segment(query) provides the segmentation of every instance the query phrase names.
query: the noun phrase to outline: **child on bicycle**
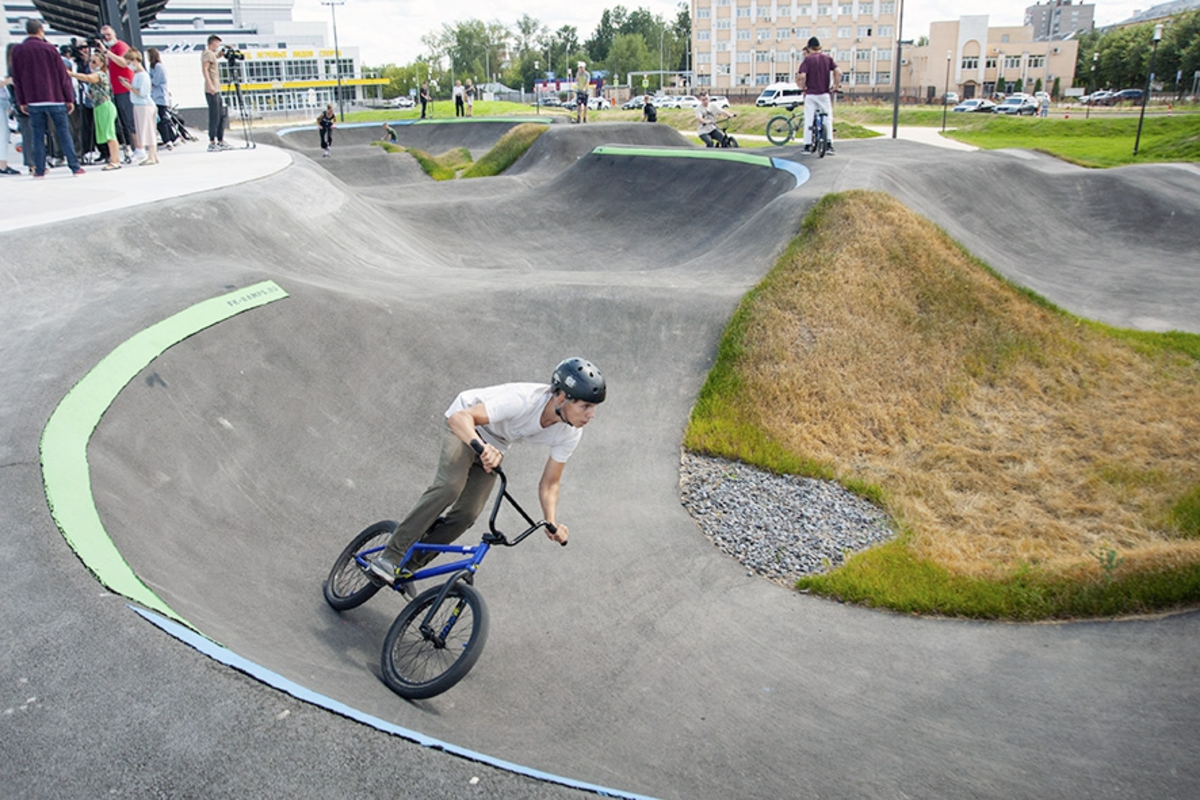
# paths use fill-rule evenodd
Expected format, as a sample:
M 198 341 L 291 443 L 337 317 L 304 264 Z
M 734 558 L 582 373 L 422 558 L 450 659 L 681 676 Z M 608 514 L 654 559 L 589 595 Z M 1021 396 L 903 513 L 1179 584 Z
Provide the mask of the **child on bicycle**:
M 606 381 L 593 364 L 581 358 L 568 358 L 556 366 L 549 384 L 512 383 L 461 392 L 445 412 L 447 427 L 434 480 L 398 527 L 382 553 L 370 562 L 372 574 L 393 585 L 407 549 L 417 540 L 432 544 L 449 544 L 472 526 L 486 504 L 496 478 L 494 471 L 511 445 L 521 440 L 547 445 L 550 451 L 537 489 L 544 518 L 557 528 L 546 533 L 552 540 L 565 544 L 569 536 L 568 526 L 555 522 L 558 497 L 564 465 L 581 439 L 583 427 L 594 418 L 597 405 L 606 399 Z M 417 553 L 404 569 L 413 573 L 435 558 L 433 551 Z M 480 441 L 484 451 L 478 456 L 471 443 Z
M 735 116 L 727 111 L 710 106 L 708 93 L 703 93 L 698 96 L 699 104 L 695 110 L 698 127 L 697 131 L 700 139 L 710 148 L 717 146 L 726 147 L 727 134 L 718 127 L 718 122 L 723 118 L 731 118 Z

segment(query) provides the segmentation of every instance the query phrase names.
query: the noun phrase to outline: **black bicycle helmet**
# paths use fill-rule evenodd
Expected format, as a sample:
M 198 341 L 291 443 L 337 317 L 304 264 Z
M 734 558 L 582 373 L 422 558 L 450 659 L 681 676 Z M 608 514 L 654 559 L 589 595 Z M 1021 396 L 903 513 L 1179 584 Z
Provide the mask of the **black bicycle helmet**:
M 554 371 L 551 382 L 553 392 L 563 391 L 568 398 L 597 404 L 602 403 L 606 396 L 606 385 L 605 380 L 597 368 L 590 362 L 581 358 L 570 358 L 561 362 Z

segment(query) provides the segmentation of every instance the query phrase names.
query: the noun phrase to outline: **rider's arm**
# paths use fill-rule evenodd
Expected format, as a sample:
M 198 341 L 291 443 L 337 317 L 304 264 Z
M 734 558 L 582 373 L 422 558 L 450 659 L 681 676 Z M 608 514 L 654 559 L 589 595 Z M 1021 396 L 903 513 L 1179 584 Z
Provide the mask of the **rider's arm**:
M 560 543 L 566 543 L 569 536 L 569 531 L 566 525 L 557 523 L 555 518 L 560 484 L 565 464 L 548 458 L 539 483 L 538 491 L 543 514 L 545 520 L 556 526 L 556 532 L 552 533 L 547 528 L 547 534 L 549 538 Z
M 835 66 L 832 74 L 833 78 L 831 88 L 831 92 L 837 93 L 836 92 L 840 91 L 840 85 L 842 74 L 841 69 Z
M 485 425 L 490 421 L 484 404 L 479 403 L 464 409 L 457 411 L 447 417 L 447 424 L 456 437 L 469 446 L 472 441 L 479 438 L 475 427 Z M 479 456 L 485 470 L 489 472 L 500 464 L 503 457 L 499 450 L 489 443 L 484 443 L 484 452 Z

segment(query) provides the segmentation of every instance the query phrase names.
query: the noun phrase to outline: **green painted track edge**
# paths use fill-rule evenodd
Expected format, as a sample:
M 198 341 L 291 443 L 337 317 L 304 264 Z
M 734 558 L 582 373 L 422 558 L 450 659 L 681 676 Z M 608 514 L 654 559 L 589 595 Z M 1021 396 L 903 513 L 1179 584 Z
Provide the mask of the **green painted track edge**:
M 52 517 L 70 547 L 104 586 L 131 600 L 191 627 L 135 575 L 104 529 L 94 502 L 87 459 L 87 445 L 102 417 L 119 393 L 138 373 L 169 348 L 204 329 L 243 312 L 288 297 L 287 291 L 268 280 L 191 306 L 128 339 L 95 365 L 64 397 L 50 417 L 41 435 L 40 450 L 44 487 Z
M 593 149 L 593 154 L 651 157 L 708 159 L 738 162 L 752 165 L 773 168 L 774 164 L 770 157 L 760 155 L 708 148 L 700 149 L 611 145 L 602 145 Z

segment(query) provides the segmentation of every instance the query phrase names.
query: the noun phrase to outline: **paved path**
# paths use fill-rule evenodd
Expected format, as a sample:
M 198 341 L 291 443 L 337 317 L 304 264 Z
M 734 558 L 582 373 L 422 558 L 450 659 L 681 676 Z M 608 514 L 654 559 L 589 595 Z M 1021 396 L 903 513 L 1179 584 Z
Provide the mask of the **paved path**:
M 130 172 L 3 186 L 5 212 L 27 220 L 0 235 L 6 291 L 0 298 L 0 501 L 7 510 L 0 554 L 4 758 L 0 778 L 20 796 L 270 796 L 571 797 L 590 787 L 665 798 L 892 797 L 1190 797 L 1200 780 L 1193 729 L 1199 706 L 1200 613 L 1112 623 L 1023 626 L 909 618 L 816 600 L 752 577 L 705 541 L 677 500 L 679 436 L 726 319 L 822 193 L 862 186 L 893 191 L 1010 274 L 1028 266 L 1003 248 L 1008 233 L 974 223 L 1006 208 L 1026 227 L 1057 208 L 1080 226 L 1093 211 L 1122 244 L 1120 261 L 1080 240 L 1038 254 L 1029 281 L 1113 317 L 1150 317 L 1186 328 L 1196 309 L 1193 237 L 1156 228 L 1153 246 L 1139 247 L 1112 218 L 1120 204 L 1072 204 L 1087 187 L 1143 202 L 1144 217 L 1124 222 L 1145 231 L 1170 206 L 1175 225 L 1196 230 L 1196 172 L 1180 168 L 1081 171 L 1010 153 L 948 153 L 931 163 L 928 147 L 905 141 L 846 142 L 803 183 L 763 166 L 591 154 L 597 137 L 621 139 L 622 126 L 553 129 L 539 143 L 538 168 L 482 183 L 367 185 L 377 151 L 347 147 L 334 156 L 363 161 L 340 172 L 306 156 L 308 139 L 251 152 L 165 158 L 155 172 L 181 196 L 146 199 L 141 190 L 97 217 L 75 187 L 145 179 Z M 322 603 L 319 585 L 334 554 L 359 526 L 400 513 L 427 479 L 440 410 L 462 386 L 541 376 L 547 364 L 576 351 L 596 359 L 611 380 L 610 399 L 572 463 L 561 509 L 577 534 L 566 550 L 532 541 L 490 559 L 478 583 L 493 612 L 492 638 L 476 670 L 448 695 L 419 703 L 400 703 L 377 679 L 378 646 L 399 605 L 387 596 L 340 616 Z M 151 625 L 98 583 L 66 546 L 47 510 L 38 443 L 47 419 L 75 384 L 116 348 L 178 311 L 270 279 L 289 295 L 183 339 L 142 369 L 105 410 L 85 452 L 97 518 L 147 590 L 241 659 L 244 671 L 270 670 L 293 693 L 344 704 L 335 715 L 212 661 Z M 539 455 L 515 450 L 509 465 L 517 497 L 532 498 Z M 583 246 L 562 232 L 581 218 L 600 233 Z M 455 759 L 406 739 L 475 753 Z M 989 177 L 987 196 L 966 202 L 981 174 Z M 203 183 L 228 166 L 224 189 Z M 1132 258 L 1140 297 L 1125 283 Z

